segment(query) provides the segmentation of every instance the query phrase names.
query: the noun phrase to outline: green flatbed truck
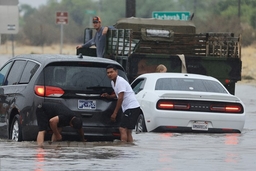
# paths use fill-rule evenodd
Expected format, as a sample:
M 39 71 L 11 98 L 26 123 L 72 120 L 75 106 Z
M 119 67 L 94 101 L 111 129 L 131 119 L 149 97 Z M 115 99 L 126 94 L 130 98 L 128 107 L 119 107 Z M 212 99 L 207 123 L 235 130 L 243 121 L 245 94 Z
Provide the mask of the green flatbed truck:
M 163 20 L 148 18 L 149 19 L 132 17 L 119 20 L 115 25 L 116 30 L 109 30 L 107 37 L 104 57 L 119 61 L 126 70 L 130 83 L 139 75 L 144 73 L 155 72 L 156 68 L 159 64 L 164 64 L 167 68 L 168 72 L 174 72 L 193 73 L 212 76 L 218 79 L 228 90 L 231 94 L 235 94 L 235 84 L 241 80 L 241 71 L 242 67 L 241 54 L 241 36 L 236 36 L 232 33 L 221 33 L 217 32 L 201 33 L 196 33 L 196 26 L 190 21 Z M 78 49 L 76 53 L 91 56 L 96 56 L 95 48 L 88 48 L 86 49 Z M 84 42 L 93 36 L 93 30 L 86 28 L 84 34 Z

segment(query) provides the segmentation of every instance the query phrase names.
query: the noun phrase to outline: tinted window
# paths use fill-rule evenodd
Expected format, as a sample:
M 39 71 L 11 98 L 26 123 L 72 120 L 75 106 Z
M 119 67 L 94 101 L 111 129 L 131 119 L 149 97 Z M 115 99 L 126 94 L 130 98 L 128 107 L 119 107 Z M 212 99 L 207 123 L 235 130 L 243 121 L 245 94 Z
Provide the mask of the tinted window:
M 10 85 L 18 84 L 20 76 L 24 69 L 24 67 L 26 63 L 26 61 L 24 60 L 18 60 L 16 61 L 15 61 L 8 75 L 7 80 L 7 84 Z
M 133 90 L 135 93 L 136 94 L 142 90 L 144 86 L 144 79 L 138 79 L 131 85 Z
M 110 80 L 107 76 L 106 71 L 107 64 L 89 63 L 84 62 L 80 63 L 75 62 L 71 63 L 67 63 L 61 62 L 63 63 L 58 63 L 50 64 L 52 65 L 46 67 L 44 71 L 45 73 L 45 85 L 53 86 L 57 86 L 60 87 L 65 90 L 88 90 L 92 88 L 90 87 L 111 87 Z M 124 72 L 121 68 L 118 68 L 118 74 L 127 80 L 126 76 Z M 40 77 L 39 84 L 42 84 L 43 76 L 41 75 Z
M 4 81 L 6 77 L 8 71 L 12 63 L 13 62 L 10 62 L 7 64 L 1 69 L 0 74 L 0 85 L 4 85 Z M 5 84 L 7 84 L 6 82 Z
M 38 64 L 34 62 L 29 61 L 28 63 L 27 61 L 27 63 L 21 77 L 20 83 L 22 84 L 24 83 L 28 83 L 35 73 L 39 67 L 39 64 Z
M 169 90 L 188 91 L 193 91 L 210 92 L 227 93 L 227 92 L 218 82 L 209 80 L 193 79 L 174 78 L 159 78 L 156 83 L 155 90 Z

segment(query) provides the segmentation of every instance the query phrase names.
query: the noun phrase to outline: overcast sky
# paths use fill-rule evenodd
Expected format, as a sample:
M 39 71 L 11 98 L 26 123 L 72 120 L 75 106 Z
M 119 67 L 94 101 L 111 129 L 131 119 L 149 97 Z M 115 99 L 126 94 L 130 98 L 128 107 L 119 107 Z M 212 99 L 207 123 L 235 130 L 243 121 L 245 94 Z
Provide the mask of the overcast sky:
M 19 5 L 24 4 L 29 4 L 30 6 L 38 8 L 40 5 L 45 5 L 47 2 L 47 0 L 17 0 L 19 1 Z
M 19 5 L 24 4 L 29 4 L 30 6 L 38 8 L 40 5 L 45 5 L 46 4 L 48 0 L 17 0 L 19 1 Z M 58 0 L 58 2 L 61 2 L 61 0 Z

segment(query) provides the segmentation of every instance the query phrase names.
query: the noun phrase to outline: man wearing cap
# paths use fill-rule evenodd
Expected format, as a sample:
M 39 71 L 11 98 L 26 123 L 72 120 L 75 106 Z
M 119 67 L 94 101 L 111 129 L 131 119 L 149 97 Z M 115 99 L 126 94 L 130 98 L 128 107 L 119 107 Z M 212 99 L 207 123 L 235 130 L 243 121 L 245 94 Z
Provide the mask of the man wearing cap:
M 93 26 L 96 30 L 97 31 L 94 37 L 95 38 L 93 38 L 84 44 L 83 45 L 79 45 L 76 47 L 77 49 L 82 48 L 88 48 L 95 44 L 96 48 L 97 57 L 103 57 L 105 49 L 106 38 L 106 34 L 107 34 L 109 27 L 110 29 L 114 29 L 114 27 L 112 26 L 106 27 L 102 27 L 101 25 L 101 21 L 100 17 L 96 16 L 94 16 L 92 22 L 93 20 Z

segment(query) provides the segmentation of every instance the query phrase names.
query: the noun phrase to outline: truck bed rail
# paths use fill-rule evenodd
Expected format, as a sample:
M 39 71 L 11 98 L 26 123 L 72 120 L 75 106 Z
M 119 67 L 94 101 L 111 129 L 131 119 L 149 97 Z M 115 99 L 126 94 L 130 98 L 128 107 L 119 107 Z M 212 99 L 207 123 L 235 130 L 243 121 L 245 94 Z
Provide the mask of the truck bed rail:
M 154 41 L 145 39 L 145 33 L 141 32 L 134 32 L 129 29 L 118 29 L 116 30 L 110 30 L 107 36 L 107 44 L 105 54 L 113 56 L 128 56 L 133 53 L 140 54 L 150 54 L 154 53 L 159 54 L 183 54 L 187 56 L 213 56 L 220 57 L 241 58 L 241 52 L 240 39 L 241 41 L 240 35 L 236 38 L 233 33 L 211 33 L 189 34 L 179 34 L 173 33 L 168 41 L 157 40 L 157 37 L 154 37 Z

